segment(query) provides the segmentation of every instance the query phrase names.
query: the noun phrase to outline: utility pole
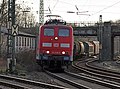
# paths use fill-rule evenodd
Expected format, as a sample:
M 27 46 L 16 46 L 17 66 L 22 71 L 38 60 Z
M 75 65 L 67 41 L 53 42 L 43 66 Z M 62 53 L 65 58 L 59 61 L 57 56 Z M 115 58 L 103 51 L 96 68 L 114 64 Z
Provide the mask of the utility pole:
M 2 43 L 1 38 L 1 8 L 0 11 L 0 59 L 1 57 L 1 47 Z
M 24 17 L 25 21 L 25 29 L 27 26 L 27 13 L 31 11 L 27 10 L 24 10 L 23 13 L 24 16 L 25 14 L 25 19 Z
M 7 41 L 7 45 L 8 49 L 7 47 L 7 53 L 8 67 L 8 72 L 13 73 L 15 70 L 15 62 L 16 64 L 15 59 L 15 37 L 12 33 L 12 26 L 16 25 L 15 24 L 15 0 L 8 0 L 8 21 L 7 25 L 8 33 Z
M 2 17 L 2 7 L 1 5 L 0 12 L 0 59 L 1 57 L 1 44 L 2 46 L 1 37 L 1 29 L 2 21 L 1 23 Z
M 101 59 L 102 57 L 102 52 L 101 54 L 102 46 L 102 15 L 100 15 L 99 20 L 99 27 L 98 34 L 99 38 L 98 36 L 99 40 L 99 60 L 103 60 Z
M 39 13 L 39 23 L 41 26 L 44 22 L 44 1 L 42 0 L 40 0 Z

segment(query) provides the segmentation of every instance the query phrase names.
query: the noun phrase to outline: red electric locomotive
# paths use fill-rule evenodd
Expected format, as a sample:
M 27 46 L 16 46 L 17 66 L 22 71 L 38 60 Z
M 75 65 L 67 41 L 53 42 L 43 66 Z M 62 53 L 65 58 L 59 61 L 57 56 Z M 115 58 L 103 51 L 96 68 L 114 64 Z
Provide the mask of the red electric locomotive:
M 68 67 L 68 66 L 73 60 L 73 28 L 70 26 L 66 25 L 66 22 L 62 20 L 58 19 L 49 19 L 45 24 L 40 27 L 39 34 L 38 42 L 37 51 L 36 57 L 37 63 L 43 67 L 54 68 L 63 68 L 64 66 Z

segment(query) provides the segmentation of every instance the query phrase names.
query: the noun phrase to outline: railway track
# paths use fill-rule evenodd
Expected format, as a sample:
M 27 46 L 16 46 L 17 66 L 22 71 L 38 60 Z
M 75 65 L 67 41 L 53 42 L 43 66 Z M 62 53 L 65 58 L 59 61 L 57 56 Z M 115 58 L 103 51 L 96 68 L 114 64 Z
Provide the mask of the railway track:
M 22 89 L 30 89 L 32 88 L 21 85 L 8 82 L 4 81 L 1 81 L 0 79 L 0 85 L 6 87 L 6 89 L 9 88 Z M 1 87 L 0 89 L 2 89 Z
M 91 83 L 96 84 L 110 88 L 115 88 L 119 89 L 120 88 L 120 84 L 118 83 L 107 80 L 99 79 L 101 78 L 92 77 L 80 74 L 77 74 L 65 71 L 67 72 L 64 73 L 68 73 L 67 74 L 75 77 L 79 79 L 82 79 Z M 97 88 L 98 87 L 94 88 L 97 89 Z M 101 89 L 100 86 L 99 88 Z M 94 85 L 94 87 L 95 87 L 95 86 Z M 93 89 L 93 88 L 92 87 L 92 89 Z M 104 89 L 105 89 L 105 88 L 104 87 Z
M 73 81 L 69 79 L 64 77 L 66 75 L 63 73 L 54 73 L 44 70 L 47 74 L 55 78 L 56 79 L 57 79 L 63 82 L 71 85 L 74 86 L 74 89 L 79 89 L 77 88 L 84 89 L 93 89 L 91 88 L 86 86 Z M 61 75 L 60 76 L 60 74 L 61 74 Z M 72 89 L 72 88 L 71 87 L 71 89 Z
M 89 61 L 85 63 L 86 67 L 87 67 L 94 70 L 95 69 L 96 71 L 97 69 L 99 73 L 101 70 L 103 74 L 112 75 L 110 76 L 120 77 L 120 72 L 113 71 L 111 70 L 107 70 L 99 67 L 99 69 L 97 66 L 93 66 L 91 63 L 96 61 L 98 60 L 93 60 Z
M 6 86 L 11 88 L 20 89 L 43 89 L 41 88 L 50 89 L 66 89 L 68 88 L 56 85 L 46 83 L 35 81 L 30 80 L 26 79 L 19 78 L 5 75 L 0 75 L 0 85 L 2 86 Z
M 119 89 L 120 89 L 120 85 L 118 83 L 114 82 L 110 82 L 106 80 L 107 81 L 103 81 L 99 79 L 95 78 L 94 79 L 92 78 L 87 77 L 82 75 L 80 75 L 66 71 L 63 73 L 53 73 L 46 71 L 45 70 L 46 73 L 55 78 L 63 82 L 71 85 L 75 87 L 75 89 L 79 89 L 77 88 L 82 89 L 112 89 L 110 88 L 114 89 L 112 88 Z
M 94 79 L 95 78 L 99 79 L 100 80 L 104 81 L 108 83 L 114 84 L 119 86 L 120 84 L 120 74 L 117 72 L 111 71 L 107 71 L 103 69 L 95 67 L 89 64 L 92 62 L 88 62 L 84 60 L 85 61 L 80 61 L 75 63 L 74 62 L 72 66 L 78 69 L 80 71 L 75 72 L 81 75 L 88 76 Z

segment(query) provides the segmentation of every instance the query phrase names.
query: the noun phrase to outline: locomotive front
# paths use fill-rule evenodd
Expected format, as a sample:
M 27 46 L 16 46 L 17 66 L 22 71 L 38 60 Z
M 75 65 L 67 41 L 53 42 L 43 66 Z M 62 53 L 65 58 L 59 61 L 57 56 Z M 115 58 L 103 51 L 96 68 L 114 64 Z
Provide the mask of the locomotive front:
M 41 26 L 40 30 L 39 39 L 38 45 L 40 46 L 37 49 L 37 60 L 38 62 L 42 67 L 45 66 L 52 68 L 57 67 L 57 68 L 60 67 L 60 68 L 66 66 L 68 66 L 73 60 L 73 30 L 71 26 L 64 25 L 60 23 L 61 24 L 57 23 L 58 24 L 54 23 L 56 24 L 46 24 L 42 26 Z

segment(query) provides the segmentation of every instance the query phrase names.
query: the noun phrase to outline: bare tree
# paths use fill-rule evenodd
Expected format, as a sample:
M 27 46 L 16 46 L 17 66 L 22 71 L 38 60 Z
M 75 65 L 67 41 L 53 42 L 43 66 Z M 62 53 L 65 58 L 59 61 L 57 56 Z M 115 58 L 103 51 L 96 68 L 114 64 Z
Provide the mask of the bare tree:
M 6 26 L 7 24 L 7 0 L 3 0 L 0 6 L 0 16 L 1 14 L 0 19 L 0 25 L 2 26 Z
M 31 12 L 31 7 L 25 6 L 18 4 L 16 6 L 16 23 L 20 24 L 18 25 L 22 27 L 28 27 L 26 28 L 33 27 L 35 26 L 35 17 L 32 11 Z
M 25 23 L 27 27 L 35 26 L 35 18 L 31 10 L 31 7 L 26 6 L 28 7 L 26 7 L 21 4 L 16 4 L 15 8 L 16 12 L 15 10 L 16 19 L 16 23 L 20 25 L 18 26 L 25 27 Z M 0 5 L 0 16 L 1 14 L 0 19 L 0 25 L 5 26 L 7 26 L 7 21 L 8 11 L 7 6 L 8 8 L 8 4 L 7 0 L 2 0 L 1 4 Z M 28 12 L 24 13 L 24 11 L 30 11 L 27 13 Z

